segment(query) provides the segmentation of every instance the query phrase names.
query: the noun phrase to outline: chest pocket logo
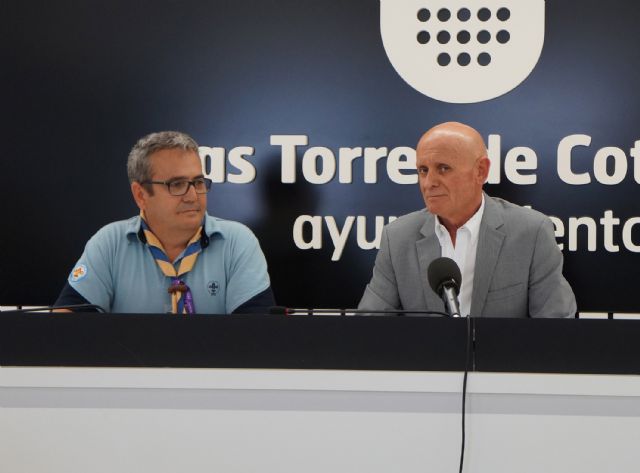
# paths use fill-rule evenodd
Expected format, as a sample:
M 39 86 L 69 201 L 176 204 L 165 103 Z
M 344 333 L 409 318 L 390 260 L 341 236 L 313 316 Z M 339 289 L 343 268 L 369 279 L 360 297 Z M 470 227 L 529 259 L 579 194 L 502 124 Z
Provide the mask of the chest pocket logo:
M 209 281 L 207 285 L 207 289 L 210 295 L 213 296 L 217 295 L 219 291 L 220 287 L 218 281 Z

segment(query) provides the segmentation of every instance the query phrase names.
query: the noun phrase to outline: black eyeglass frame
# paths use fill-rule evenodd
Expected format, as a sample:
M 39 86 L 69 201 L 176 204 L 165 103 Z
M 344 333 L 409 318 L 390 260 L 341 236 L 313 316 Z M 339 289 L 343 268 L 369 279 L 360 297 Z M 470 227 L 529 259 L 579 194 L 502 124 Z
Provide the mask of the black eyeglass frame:
M 165 185 L 170 195 L 175 196 L 182 196 L 186 194 L 192 185 L 197 194 L 207 194 L 210 189 L 212 184 L 212 180 L 208 178 L 203 177 L 199 177 L 192 180 L 186 179 L 177 179 L 166 181 L 150 181 L 152 180 L 141 181 L 140 184 L 152 184 Z M 180 193 L 172 192 L 172 185 L 177 183 L 187 183 L 187 187 L 186 187 L 184 192 Z M 205 187 L 204 191 L 198 191 L 196 184 L 202 182 Z

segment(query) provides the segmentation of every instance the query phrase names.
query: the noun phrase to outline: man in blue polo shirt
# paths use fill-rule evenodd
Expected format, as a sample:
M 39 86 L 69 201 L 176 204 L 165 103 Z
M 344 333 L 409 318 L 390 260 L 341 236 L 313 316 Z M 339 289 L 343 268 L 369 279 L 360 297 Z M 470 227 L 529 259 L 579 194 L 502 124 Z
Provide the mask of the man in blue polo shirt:
M 73 269 L 55 305 L 91 303 L 115 313 L 234 313 L 265 312 L 274 302 L 265 258 L 253 233 L 242 224 L 209 216 L 206 212 L 206 195 L 212 182 L 204 176 L 196 142 L 184 133 L 168 131 L 150 134 L 140 139 L 130 152 L 127 167 L 133 197 L 140 210 L 139 216 L 106 225 L 89 240 L 82 255 Z

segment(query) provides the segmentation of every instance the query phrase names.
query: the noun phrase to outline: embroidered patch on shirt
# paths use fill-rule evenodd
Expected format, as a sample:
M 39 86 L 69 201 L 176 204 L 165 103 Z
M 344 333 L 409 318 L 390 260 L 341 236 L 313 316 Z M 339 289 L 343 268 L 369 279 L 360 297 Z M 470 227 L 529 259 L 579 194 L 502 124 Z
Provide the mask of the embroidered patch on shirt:
M 74 268 L 71 273 L 70 278 L 71 282 L 76 282 L 84 278 L 87 274 L 87 268 L 84 264 L 80 264 Z

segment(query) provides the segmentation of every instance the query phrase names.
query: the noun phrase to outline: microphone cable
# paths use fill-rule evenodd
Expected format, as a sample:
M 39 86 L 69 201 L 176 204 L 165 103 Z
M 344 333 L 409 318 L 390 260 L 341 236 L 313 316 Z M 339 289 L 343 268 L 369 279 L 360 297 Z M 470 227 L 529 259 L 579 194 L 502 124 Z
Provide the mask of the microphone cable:
M 459 469 L 459 473 L 463 471 L 465 447 L 466 431 L 466 405 L 467 383 L 472 347 L 472 341 L 471 316 L 468 314 L 466 324 L 466 340 L 465 361 L 465 365 L 463 378 L 461 424 L 461 445 Z

